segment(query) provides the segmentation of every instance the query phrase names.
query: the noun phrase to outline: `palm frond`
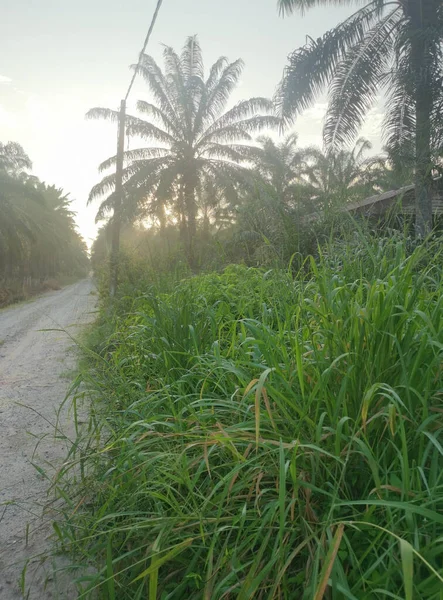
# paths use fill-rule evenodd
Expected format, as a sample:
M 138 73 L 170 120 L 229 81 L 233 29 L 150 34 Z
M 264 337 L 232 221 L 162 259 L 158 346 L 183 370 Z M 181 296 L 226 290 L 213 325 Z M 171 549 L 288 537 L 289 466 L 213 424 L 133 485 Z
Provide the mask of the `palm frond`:
M 376 99 L 377 92 L 384 75 L 387 70 L 393 47 L 394 37 L 402 15 L 400 8 L 396 7 L 372 29 L 367 32 L 363 40 L 348 50 L 346 56 L 336 68 L 329 92 L 329 102 L 324 129 L 324 138 L 327 146 L 338 148 L 354 139 L 368 111 Z
M 91 189 L 87 203 L 89 204 L 99 197 L 112 193 L 115 189 L 116 173 L 112 173 L 107 175 Z M 124 185 L 133 175 L 142 165 L 139 163 L 145 163 L 150 161 L 138 161 L 126 167 L 123 171 L 122 179 Z M 158 159 L 150 159 L 153 160 L 160 160 Z
M 358 0 L 278 0 L 278 8 L 281 15 L 290 14 L 298 10 L 302 15 L 308 10 L 317 6 L 344 5 L 356 4 Z M 382 6 L 385 2 L 382 0 L 378 0 L 378 3 Z
M 142 188 L 144 193 L 150 191 L 150 187 L 158 184 L 159 173 L 171 164 L 171 157 L 158 157 L 160 158 L 142 159 L 134 161 L 127 167 L 123 171 L 123 187 L 125 194 L 125 204 L 132 199 L 136 197 L 135 191 Z M 88 204 L 97 198 L 106 195 L 107 197 L 100 207 L 113 208 L 112 200 L 115 200 L 114 192 L 115 190 L 115 172 L 104 177 L 101 182 L 95 185 L 90 192 L 88 200 Z M 97 220 L 101 220 L 101 215 Z
M 358 138 L 353 149 L 352 150 L 350 156 L 350 162 L 353 162 L 358 165 L 362 162 L 364 158 L 364 154 L 368 151 L 372 149 L 372 145 L 370 141 L 362 137 Z
M 126 134 L 133 136 L 138 136 L 144 139 L 153 140 L 168 144 L 174 143 L 175 139 L 168 131 L 163 130 L 153 124 L 132 115 L 125 115 Z M 104 119 L 109 120 L 112 122 L 118 122 L 119 118 L 119 112 L 111 109 L 96 107 L 88 111 L 85 118 L 92 119 Z
M 162 125 L 168 133 L 177 136 L 182 135 L 180 131 L 176 126 L 168 117 L 166 113 L 157 107 L 153 104 L 143 100 L 139 100 L 137 103 L 137 110 L 141 113 L 158 120 L 162 123 Z
M 128 116 L 126 119 L 126 131 L 127 135 L 140 137 L 146 140 L 155 140 L 155 141 L 167 144 L 173 144 L 175 140 L 174 136 L 153 124 L 138 118 Z
M 104 220 L 107 216 L 107 215 L 113 211 L 115 204 L 116 196 L 115 198 L 115 193 L 111 193 L 109 196 L 102 201 L 97 211 L 95 218 L 95 223 L 97 224 Z
M 206 89 L 209 95 L 211 94 L 214 88 L 218 82 L 221 74 L 223 70 L 227 67 L 228 63 L 228 59 L 222 55 L 212 66 L 210 72 L 205 84 Z
M 95 199 L 105 195 L 115 190 L 115 173 L 105 176 L 98 184 L 94 185 L 89 194 L 87 203 L 88 205 L 94 201 Z
M 147 148 L 142 148 L 129 150 L 124 153 L 124 160 L 126 163 L 142 159 L 157 158 L 166 156 L 169 152 L 167 148 L 155 147 L 151 147 Z M 99 171 L 102 172 L 108 169 L 116 164 L 116 155 L 107 159 L 101 163 L 99 167 Z
M 220 63 L 211 75 L 210 80 L 210 84 L 206 89 L 206 96 L 205 101 L 200 110 L 198 119 L 196 121 L 195 133 L 198 134 L 220 115 L 225 108 L 232 92 L 238 83 L 240 77 L 243 70 L 244 64 L 242 60 L 238 59 L 224 67 L 218 79 L 217 76 L 222 63 Z
M 195 82 L 196 77 L 188 79 L 183 69 L 183 65 L 179 56 L 171 47 L 165 46 L 163 54 L 165 65 L 166 78 L 169 94 L 176 113 L 182 121 L 185 130 L 188 134 L 192 129 L 193 118 L 196 110 L 193 93 L 196 89 Z
M 245 161 L 251 161 L 257 157 L 259 150 L 255 147 L 247 145 L 236 144 L 228 145 L 217 143 L 213 143 L 205 146 L 204 151 L 204 156 L 215 158 L 224 158 L 234 162 L 241 163 Z
M 383 123 L 384 141 L 389 153 L 397 156 L 400 161 L 411 163 L 415 155 L 415 116 L 414 83 L 408 53 L 404 53 L 397 58 L 396 67 L 390 79 L 390 89 L 387 96 L 384 122 Z
M 203 80 L 204 74 L 204 69 L 202 52 L 196 35 L 187 38 L 186 42 L 183 48 L 180 58 L 181 69 L 187 80 L 189 80 L 195 77 Z
M 272 100 L 262 97 L 256 97 L 244 101 L 240 101 L 229 110 L 211 124 L 205 131 L 205 135 L 211 134 L 218 129 L 234 124 L 262 112 L 273 115 L 274 107 Z
M 251 133 L 258 132 L 264 129 L 274 129 L 278 127 L 281 122 L 279 118 L 271 115 L 257 115 L 250 118 L 216 129 L 211 132 L 205 134 L 199 141 L 197 145 L 197 150 L 209 143 L 220 142 L 229 142 L 240 139 L 248 141 L 252 139 Z
M 30 170 L 32 169 L 32 162 L 21 145 L 15 142 L 9 142 L 5 144 L 0 143 L 0 169 L 4 170 L 12 174 L 20 173 L 23 169 Z
M 181 176 L 181 171 L 177 168 L 177 164 L 175 163 L 162 170 L 161 175 L 159 179 L 159 183 L 155 192 L 155 196 L 160 202 L 164 204 L 167 200 L 171 198 L 172 192 L 174 187 L 177 183 Z
M 300 112 L 310 106 L 315 99 L 331 81 L 339 64 L 345 59 L 349 49 L 362 42 L 366 34 L 377 21 L 379 14 L 377 2 L 371 2 L 366 6 L 360 9 L 346 20 L 317 40 L 310 39 L 306 45 L 292 53 L 289 57 L 289 63 L 285 69 L 283 77 L 275 96 L 275 102 L 280 116 L 285 124 L 290 124 Z
M 177 130 L 184 130 L 179 116 L 176 111 L 175 107 L 171 98 L 169 88 L 163 72 L 152 57 L 148 55 L 144 55 L 137 70 L 147 82 L 151 92 L 159 105 L 159 109 L 164 113 Z
M 108 120 L 112 122 L 119 122 L 119 111 L 101 107 L 94 107 L 87 112 L 85 116 L 88 119 L 94 120 L 101 119 Z

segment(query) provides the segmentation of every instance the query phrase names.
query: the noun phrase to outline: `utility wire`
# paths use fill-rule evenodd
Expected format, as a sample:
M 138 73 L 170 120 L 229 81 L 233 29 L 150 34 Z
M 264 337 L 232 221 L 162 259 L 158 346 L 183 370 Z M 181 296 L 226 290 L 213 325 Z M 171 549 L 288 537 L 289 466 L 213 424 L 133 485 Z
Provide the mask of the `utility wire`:
M 125 101 L 127 100 L 133 86 L 136 77 L 138 72 L 138 67 L 139 67 L 146 48 L 156 21 L 160 8 L 162 4 L 163 0 L 158 0 L 157 5 L 152 18 L 149 29 L 146 36 L 142 50 L 140 51 L 139 58 L 132 77 L 125 97 Z

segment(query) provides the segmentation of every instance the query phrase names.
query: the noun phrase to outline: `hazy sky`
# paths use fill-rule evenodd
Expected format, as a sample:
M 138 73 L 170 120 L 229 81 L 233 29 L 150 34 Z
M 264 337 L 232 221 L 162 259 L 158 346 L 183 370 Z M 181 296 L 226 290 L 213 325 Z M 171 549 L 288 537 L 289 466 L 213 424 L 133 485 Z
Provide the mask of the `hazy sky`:
M 0 142 L 14 140 L 22 144 L 34 163 L 33 173 L 51 184 L 59 185 L 74 198 L 80 231 L 88 242 L 96 235 L 94 219 L 97 206 L 86 207 L 88 191 L 100 179 L 96 168 L 102 160 L 115 153 L 115 127 L 107 123 L 86 121 L 83 117 L 89 108 L 96 106 L 118 107 L 120 99 L 125 93 L 131 74 L 128 66 L 136 61 L 157 0 L 0 0 L 2 17 L 0 27 L 2 50 L 0 60 Z M 162 42 L 180 50 L 187 35 L 198 34 L 207 69 L 221 54 L 231 59 L 243 58 L 245 66 L 241 84 L 234 97 L 234 101 L 253 96 L 272 96 L 283 71 L 287 55 L 305 42 L 307 36 L 318 37 L 349 14 L 351 9 L 332 7 L 314 9 L 303 17 L 297 14 L 283 19 L 278 14 L 275 0 L 165 0 L 147 51 L 161 61 Z M 295 126 L 301 145 L 321 144 L 321 125 L 326 101 L 322 99 L 298 120 Z M 377 145 L 381 115 L 374 109 L 362 133 Z M 132 92 L 135 101 L 145 89 L 144 81 L 138 81 Z

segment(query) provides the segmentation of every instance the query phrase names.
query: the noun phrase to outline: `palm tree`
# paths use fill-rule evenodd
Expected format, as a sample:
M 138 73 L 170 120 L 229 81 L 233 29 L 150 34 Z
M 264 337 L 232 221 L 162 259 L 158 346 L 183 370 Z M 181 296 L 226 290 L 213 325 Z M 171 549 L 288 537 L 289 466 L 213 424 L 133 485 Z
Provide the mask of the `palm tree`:
M 198 219 L 197 190 L 203 180 L 210 179 L 215 190 L 224 195 L 234 194 L 238 181 L 249 176 L 247 162 L 255 155 L 256 149 L 247 143 L 253 139 L 251 134 L 265 128 L 273 128 L 279 125 L 279 119 L 272 114 L 273 105 L 270 100 L 259 97 L 240 102 L 225 112 L 230 95 L 238 82 L 244 66 L 240 59 L 231 63 L 224 57 L 219 58 L 211 68 L 208 77 L 204 76 L 202 52 L 196 37 L 189 37 L 180 56 L 170 47 L 164 48 L 164 72 L 151 56 L 144 55 L 138 68 L 149 87 L 154 102 L 138 101 L 137 108 L 145 119 L 127 115 L 125 123 L 128 135 L 136 136 L 155 145 L 126 151 L 123 176 L 126 208 L 131 215 L 137 211 L 126 207 L 148 202 L 159 214 L 162 205 L 172 204 L 181 223 L 190 262 L 194 263 L 193 248 Z M 111 193 L 102 204 L 100 214 L 114 207 L 115 174 L 106 176 L 90 193 L 90 200 Z M 87 114 L 92 118 L 118 119 L 118 112 L 96 107 Z M 116 156 L 101 164 L 101 171 L 115 165 Z
M 10 175 L 17 176 L 26 170 L 30 170 L 32 167 L 32 163 L 28 156 L 20 144 L 14 142 L 0 143 L 0 171 L 4 171 Z
M 24 274 L 25 268 L 29 255 L 29 248 L 35 239 L 36 233 L 42 222 L 43 201 L 40 195 L 33 190 L 28 189 L 24 183 L 6 172 L 0 170 L 0 277 L 5 280 L 10 280 Z
M 74 213 L 71 208 L 72 199 L 61 188 L 38 181 L 34 186 L 37 192 L 41 194 L 44 204 L 44 225 L 42 233 L 34 246 L 31 261 L 36 256 L 40 256 L 41 266 L 37 268 L 39 272 L 54 278 L 58 273 L 73 274 L 85 270 L 87 266 L 87 251 L 85 243 L 78 232 Z
M 253 183 L 242 190 L 241 201 L 236 207 L 236 226 L 235 243 L 240 244 L 252 264 L 273 263 L 277 259 L 283 264 L 297 248 L 301 213 L 306 211 L 305 203 L 309 200 L 308 186 L 302 177 L 305 168 L 304 151 L 297 146 L 297 133 L 290 133 L 279 142 L 267 135 L 259 136 L 256 141 L 259 145 L 253 162 L 257 175 Z
M 366 153 L 372 147 L 369 141 L 363 138 L 359 138 L 352 150 L 341 149 L 324 152 L 316 148 L 312 148 L 305 151 L 306 164 L 303 175 L 309 187 L 312 203 L 316 205 L 316 210 L 325 210 L 339 206 L 347 202 L 358 200 L 382 190 L 380 183 L 380 176 L 383 169 L 383 161 L 379 156 L 366 158 Z
M 419 235 L 424 235 L 432 227 L 431 173 L 432 167 L 432 155 L 442 149 L 443 129 L 440 114 L 443 103 L 443 67 L 441 43 L 443 39 L 443 4 L 438 0 L 366 0 L 365 4 L 344 21 L 317 40 L 310 39 L 307 44 L 291 55 L 277 94 L 277 99 L 282 115 L 287 122 L 312 103 L 326 85 L 329 89 L 329 104 L 324 127 L 324 138 L 327 145 L 336 148 L 354 138 L 368 111 L 373 104 L 379 91 L 386 90 L 387 96 L 384 130 L 387 145 L 397 153 L 412 160 L 415 168 L 416 203 L 416 227 Z M 328 5 L 334 1 L 338 4 L 351 4 L 355 0 L 279 0 L 280 11 L 290 13 L 298 9 L 302 11 L 316 5 Z
M 305 166 L 305 150 L 297 147 L 297 133 L 288 134 L 279 144 L 268 136 L 262 136 L 257 139 L 260 145 L 260 149 L 255 160 L 255 166 L 265 182 L 272 186 L 275 192 L 275 196 L 284 204 L 293 208 L 299 201 L 301 196 L 306 196 L 306 186 L 303 181 L 302 176 Z
M 85 273 L 89 265 L 85 243 L 77 231 L 73 213 L 70 209 L 70 200 L 66 194 L 53 186 L 48 186 L 26 172 L 31 166 L 31 161 L 19 144 L 9 142 L 0 146 L 0 280 L 22 284 L 25 279 L 40 280 L 60 274 L 67 275 Z

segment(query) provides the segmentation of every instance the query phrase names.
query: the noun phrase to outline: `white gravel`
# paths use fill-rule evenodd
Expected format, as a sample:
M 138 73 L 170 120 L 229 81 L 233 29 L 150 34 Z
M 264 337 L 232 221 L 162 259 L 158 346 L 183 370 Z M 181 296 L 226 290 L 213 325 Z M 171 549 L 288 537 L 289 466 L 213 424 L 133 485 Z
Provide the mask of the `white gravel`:
M 48 293 L 28 303 L 0 310 L 0 600 L 18 600 L 24 597 L 30 600 L 62 599 L 66 600 L 77 597 L 69 583 L 69 576 L 61 571 L 62 559 L 58 561 L 55 572 L 53 561 L 45 556 L 51 545 L 52 523 L 48 508 L 51 499 L 48 495 L 49 482 L 32 464 L 38 465 L 51 477 L 65 457 L 68 443 L 62 439 L 54 439 L 57 412 L 69 386 L 69 373 L 76 365 L 75 344 L 66 332 L 74 337 L 78 334 L 80 326 L 94 319 L 96 299 L 90 279 L 69 286 L 60 291 Z M 72 439 L 74 433 L 72 419 L 67 410 L 62 410 L 58 436 Z M 24 596 L 20 590 L 20 578 L 24 565 L 27 565 Z M 62 329 L 66 331 L 40 331 L 44 329 Z

